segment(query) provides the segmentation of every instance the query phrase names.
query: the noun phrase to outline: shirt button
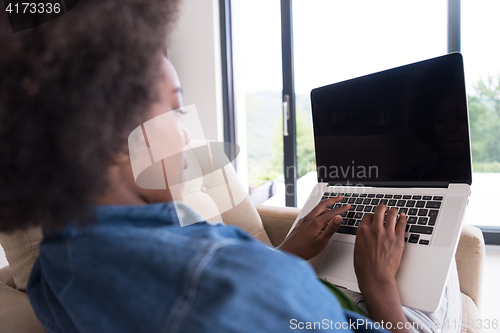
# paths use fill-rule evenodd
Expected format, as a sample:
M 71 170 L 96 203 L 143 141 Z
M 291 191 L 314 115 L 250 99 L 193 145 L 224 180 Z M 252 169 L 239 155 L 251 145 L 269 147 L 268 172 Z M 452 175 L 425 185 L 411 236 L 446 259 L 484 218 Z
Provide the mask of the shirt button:
M 207 188 L 204 186 L 202 186 L 201 189 L 202 192 L 205 193 L 207 192 Z

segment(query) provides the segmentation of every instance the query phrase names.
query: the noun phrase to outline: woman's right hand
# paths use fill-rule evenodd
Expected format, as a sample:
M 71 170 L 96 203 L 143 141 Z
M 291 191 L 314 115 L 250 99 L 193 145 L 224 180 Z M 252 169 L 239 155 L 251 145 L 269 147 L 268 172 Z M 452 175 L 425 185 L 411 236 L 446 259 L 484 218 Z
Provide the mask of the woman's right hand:
M 404 247 L 405 230 L 407 221 L 405 214 L 401 214 L 398 221 L 398 213 L 396 208 L 388 209 L 387 205 L 378 205 L 374 214 L 365 214 L 358 228 L 355 242 L 354 257 L 354 266 L 360 288 L 367 287 L 378 280 L 394 279 L 399 267 Z
M 403 213 L 398 217 L 397 209 L 393 208 L 389 210 L 386 205 L 378 205 L 374 214 L 365 214 L 358 228 L 355 242 L 354 255 L 354 266 L 359 288 L 364 297 L 371 319 L 379 322 L 383 321 L 393 323 L 391 331 L 408 332 L 404 326 L 398 327 L 397 323 L 406 324 L 406 318 L 402 310 L 400 298 L 395 278 L 397 272 L 399 268 L 405 244 L 404 240 L 407 221 L 406 217 Z

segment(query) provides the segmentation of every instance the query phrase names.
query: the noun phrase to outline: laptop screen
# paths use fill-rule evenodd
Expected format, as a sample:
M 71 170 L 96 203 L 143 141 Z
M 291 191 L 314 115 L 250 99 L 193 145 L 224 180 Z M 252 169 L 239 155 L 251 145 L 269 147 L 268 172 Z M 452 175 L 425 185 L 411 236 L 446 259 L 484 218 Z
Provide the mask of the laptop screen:
M 423 183 L 471 183 L 472 177 L 468 116 L 462 57 L 459 52 L 314 89 L 311 95 L 318 181 L 341 185 L 378 185 L 386 183 L 405 183 L 419 185 Z

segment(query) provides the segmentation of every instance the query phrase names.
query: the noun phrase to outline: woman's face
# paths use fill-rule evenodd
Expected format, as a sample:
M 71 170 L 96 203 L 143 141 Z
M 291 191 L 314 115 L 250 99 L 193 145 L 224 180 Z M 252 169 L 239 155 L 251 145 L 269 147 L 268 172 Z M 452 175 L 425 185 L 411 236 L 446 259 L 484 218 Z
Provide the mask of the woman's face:
M 162 66 L 163 77 L 158 84 L 158 89 L 159 99 L 151 108 L 147 115 L 146 120 L 147 121 L 161 115 L 165 129 L 162 135 L 165 143 L 165 147 L 168 151 L 168 157 L 163 160 L 164 172 L 164 176 L 166 176 L 167 190 L 151 190 L 139 188 L 139 194 L 143 200 L 149 203 L 171 201 L 182 201 L 184 193 L 184 189 L 185 175 L 184 170 L 187 166 L 186 156 L 183 152 L 184 147 L 189 143 L 190 137 L 190 133 L 180 124 L 179 114 L 176 110 L 182 107 L 182 91 L 176 71 L 170 61 L 164 58 Z

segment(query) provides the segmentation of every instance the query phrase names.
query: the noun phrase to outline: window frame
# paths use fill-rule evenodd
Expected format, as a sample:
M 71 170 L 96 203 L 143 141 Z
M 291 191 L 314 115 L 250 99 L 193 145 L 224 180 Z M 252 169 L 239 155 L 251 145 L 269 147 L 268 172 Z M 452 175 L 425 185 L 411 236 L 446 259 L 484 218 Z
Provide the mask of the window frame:
M 237 171 L 237 166 L 236 162 L 237 152 L 236 141 L 237 141 L 235 108 L 234 95 L 233 64 L 232 33 L 232 23 L 231 0 L 219 0 L 220 37 L 221 64 L 222 84 L 222 98 L 223 120 L 223 128 L 224 142 L 229 143 L 224 145 L 225 153 Z

